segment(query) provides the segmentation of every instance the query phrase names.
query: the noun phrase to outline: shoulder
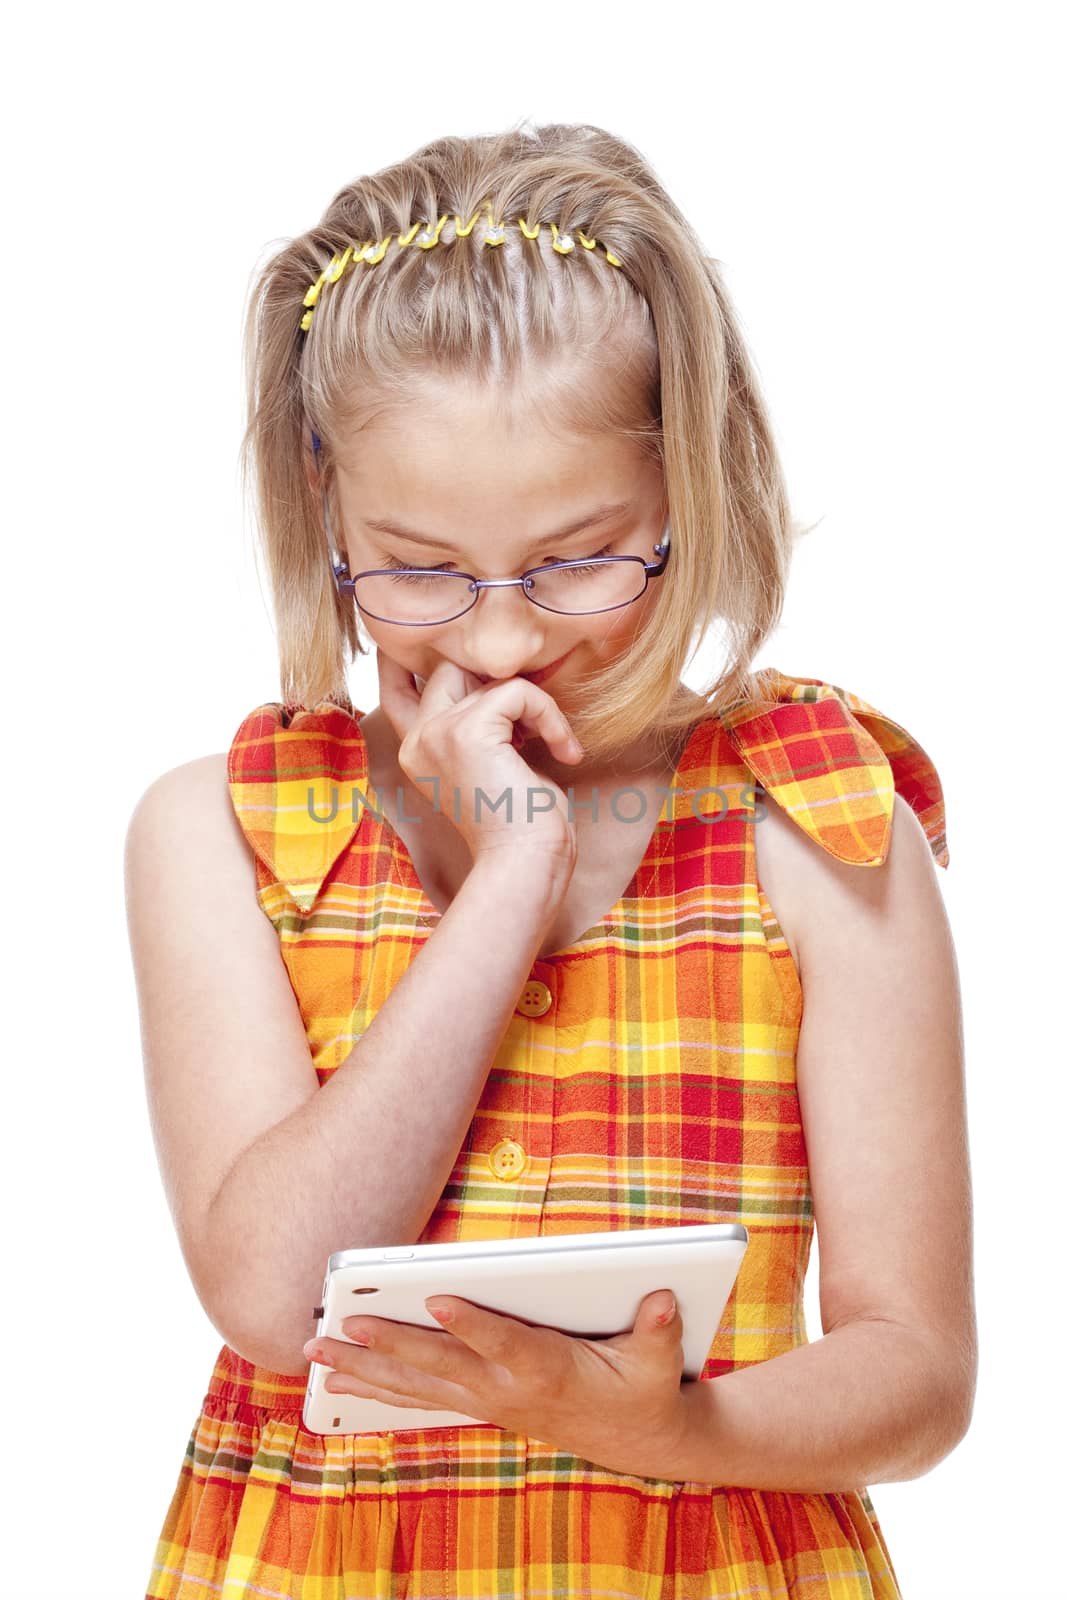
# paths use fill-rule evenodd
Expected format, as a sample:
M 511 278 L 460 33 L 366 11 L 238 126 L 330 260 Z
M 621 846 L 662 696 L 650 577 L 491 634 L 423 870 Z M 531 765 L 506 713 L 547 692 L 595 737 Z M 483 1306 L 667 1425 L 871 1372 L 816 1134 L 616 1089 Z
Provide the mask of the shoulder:
M 326 698 L 311 707 L 285 702 L 263 702 L 240 719 L 227 750 L 193 759 L 165 771 L 148 785 L 136 802 L 127 827 L 126 843 L 127 865 L 145 863 L 164 850 L 179 854 L 191 853 L 210 870 L 223 858 L 253 877 L 256 854 L 270 862 L 270 853 L 262 848 L 263 824 L 271 835 L 297 789 L 305 790 L 309 774 L 313 780 L 333 781 L 342 776 L 358 781 L 363 745 L 359 732 L 360 710 Z
M 773 804 L 765 806 L 754 833 L 758 877 L 795 961 L 802 983 L 811 978 L 817 966 L 832 962 L 837 954 L 846 955 L 849 941 L 862 936 L 864 926 L 877 916 L 884 921 L 909 906 L 913 910 L 924 905 L 940 913 L 943 907 L 934 861 L 924 829 L 914 811 L 896 794 L 892 803 L 892 841 L 886 856 L 874 871 L 858 871 L 854 863 L 836 858 L 792 822 L 786 813 Z
M 220 789 L 225 797 L 227 786 L 228 751 L 219 751 L 189 760 L 164 771 L 148 784 L 136 802 L 135 814 L 146 806 L 176 804 L 184 800 L 202 801 L 204 796 Z
M 764 793 L 754 831 L 758 875 L 794 955 L 802 954 L 817 928 L 864 898 L 884 897 L 890 879 L 925 877 L 937 895 L 933 865 L 948 866 L 943 789 L 934 762 L 910 732 L 854 692 L 818 679 L 792 677 L 768 667 L 753 675 L 754 693 L 719 715 L 726 735 Z M 902 834 L 904 843 L 891 850 L 891 839 Z
M 131 814 L 130 827 L 146 827 L 148 819 L 157 822 L 165 818 L 175 825 L 191 808 L 197 813 L 211 808 L 212 800 L 227 799 L 227 752 L 218 752 L 188 761 L 167 770 L 151 781 L 140 795 Z
M 152 781 L 140 795 L 128 821 L 125 841 L 127 874 L 148 877 L 161 868 L 164 859 L 194 867 L 212 883 L 218 883 L 220 871 L 237 872 L 254 884 L 254 855 L 235 816 L 228 778 L 228 753 L 220 752 L 196 758 L 167 770 Z

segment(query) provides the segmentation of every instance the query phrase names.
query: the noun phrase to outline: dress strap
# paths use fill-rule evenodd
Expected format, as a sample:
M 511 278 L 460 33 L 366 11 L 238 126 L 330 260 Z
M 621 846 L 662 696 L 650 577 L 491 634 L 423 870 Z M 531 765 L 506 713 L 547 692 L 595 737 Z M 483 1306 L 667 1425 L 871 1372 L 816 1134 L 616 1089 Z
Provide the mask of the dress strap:
M 366 745 L 358 723 L 363 714 L 324 699 L 311 708 L 272 702 L 256 707 L 241 723 L 228 749 L 228 783 L 235 814 L 255 853 L 304 913 L 310 910 L 333 864 L 352 842 L 366 808 L 353 792 L 357 788 L 367 796 Z
M 931 758 L 905 729 L 857 695 L 822 680 L 789 676 L 770 666 L 753 674 L 758 693 L 718 716 L 737 752 L 765 789 L 802 829 L 839 860 L 865 865 L 881 865 L 888 855 L 895 789 L 918 815 L 936 862 L 944 868 L 949 863 L 942 784 Z

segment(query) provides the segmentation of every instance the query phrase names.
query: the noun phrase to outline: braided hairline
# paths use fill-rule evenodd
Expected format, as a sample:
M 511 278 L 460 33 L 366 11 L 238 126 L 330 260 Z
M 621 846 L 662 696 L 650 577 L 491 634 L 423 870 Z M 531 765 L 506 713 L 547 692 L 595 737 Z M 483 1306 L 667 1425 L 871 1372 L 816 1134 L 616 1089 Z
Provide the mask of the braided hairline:
M 421 219 L 401 235 L 386 235 L 384 239 L 363 241 L 358 245 L 349 245 L 340 256 L 335 252 L 316 280 L 309 286 L 302 303 L 307 308 L 300 322 L 301 331 L 306 333 L 310 327 L 315 307 L 324 286 L 335 283 L 358 262 L 375 265 L 382 261 L 395 237 L 397 249 L 414 245 L 428 250 L 443 242 L 454 242 L 456 237 L 469 237 L 481 215 L 480 209 L 466 222 L 455 216 L 450 237 L 442 241 L 442 234 L 451 214 L 445 213 L 432 224 Z M 552 221 L 553 250 L 562 255 L 572 254 L 579 244 L 588 251 L 597 249 L 597 241 L 576 227 L 573 234 L 561 234 L 556 223 Z M 494 222 L 490 206 L 482 237 L 483 245 L 493 247 L 504 243 L 506 238 L 505 222 Z M 523 237 L 532 240 L 540 236 L 541 222 L 529 226 L 522 216 L 517 219 Z M 615 268 L 623 263 L 604 245 L 605 259 Z

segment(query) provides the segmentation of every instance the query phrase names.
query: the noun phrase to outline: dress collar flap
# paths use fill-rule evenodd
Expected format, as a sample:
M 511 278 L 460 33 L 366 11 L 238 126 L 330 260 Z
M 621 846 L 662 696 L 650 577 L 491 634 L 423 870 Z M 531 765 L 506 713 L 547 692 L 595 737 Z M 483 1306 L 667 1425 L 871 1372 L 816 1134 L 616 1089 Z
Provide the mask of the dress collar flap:
M 887 857 L 892 823 L 894 788 L 918 815 L 936 862 L 946 868 L 949 862 L 942 785 L 931 759 L 906 730 L 850 691 L 817 679 L 790 677 L 770 667 L 753 674 L 759 692 L 719 716 L 732 744 L 766 790 L 799 826 L 836 858 L 856 864 L 881 865 Z
M 366 746 L 358 725 L 362 712 L 350 711 L 328 699 L 310 708 L 273 702 L 260 705 L 242 721 L 228 751 L 228 785 L 237 818 L 255 853 L 305 914 L 310 909 L 333 865 L 354 837 L 365 808 L 353 793 L 356 787 L 366 794 Z

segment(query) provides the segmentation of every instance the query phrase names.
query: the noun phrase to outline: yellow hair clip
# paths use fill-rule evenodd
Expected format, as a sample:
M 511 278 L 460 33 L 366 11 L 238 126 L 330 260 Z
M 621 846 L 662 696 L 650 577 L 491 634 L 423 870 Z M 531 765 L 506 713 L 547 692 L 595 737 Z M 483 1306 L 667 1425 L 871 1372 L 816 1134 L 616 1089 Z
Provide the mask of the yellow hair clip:
M 376 265 L 383 259 L 394 236 L 388 234 L 382 241 L 370 240 L 348 246 L 341 255 L 335 253 L 327 266 L 309 287 L 303 299 L 306 310 L 300 321 L 300 330 L 306 333 L 311 325 L 313 312 L 325 283 L 337 283 L 351 265 L 361 261 Z M 422 249 L 430 249 L 440 242 L 443 228 L 450 216 L 446 213 L 432 226 L 427 222 L 417 221 L 406 232 L 395 236 L 398 247 L 416 242 Z M 495 221 L 491 205 L 486 205 L 487 220 L 483 243 L 494 247 L 506 241 L 505 223 Z M 556 223 L 552 222 L 553 250 L 562 255 L 573 253 L 576 239 L 569 234 L 561 233 Z M 457 214 L 454 219 L 456 237 L 469 237 L 482 212 L 480 207 L 466 223 Z M 518 217 L 518 223 L 524 237 L 531 240 L 539 237 L 541 222 L 530 227 L 524 217 Z M 576 228 L 575 235 L 585 249 L 594 250 L 598 241 Z M 603 254 L 610 265 L 620 268 L 621 262 L 605 245 Z
M 321 289 L 326 278 L 327 269 L 324 270 L 315 281 L 308 289 L 302 302 L 305 307 L 314 307 L 318 300 Z
M 489 246 L 497 246 L 504 243 L 506 237 L 504 225 L 495 221 L 491 204 L 487 206 L 487 222 L 485 234 L 482 243 Z
M 340 258 L 335 256 L 331 262 L 331 266 L 334 270 L 327 269 L 325 281 L 332 284 L 338 281 L 343 274 L 353 253 L 353 246 L 349 246 Z
M 426 249 L 434 247 L 440 240 L 441 231 L 448 218 L 448 214 L 444 214 L 438 220 L 432 231 L 428 228 L 418 235 L 417 242 L 421 248 Z

